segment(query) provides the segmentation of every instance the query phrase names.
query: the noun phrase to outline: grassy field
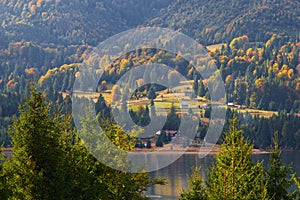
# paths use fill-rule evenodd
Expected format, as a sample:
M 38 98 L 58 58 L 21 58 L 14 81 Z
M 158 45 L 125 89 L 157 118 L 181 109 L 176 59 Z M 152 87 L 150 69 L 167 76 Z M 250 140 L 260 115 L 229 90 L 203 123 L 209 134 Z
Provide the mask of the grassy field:
M 221 43 L 219 44 L 218 44 L 207 46 L 206 47 L 209 51 L 214 52 L 218 49 L 221 49 L 222 45 L 226 46 L 226 43 Z
M 169 90 L 168 89 L 161 91 L 157 92 L 157 97 L 154 101 L 155 108 L 158 115 L 165 114 L 165 110 L 169 110 L 172 105 L 176 108 L 177 112 L 188 113 L 190 107 L 194 114 L 203 114 L 204 110 L 199 108 L 202 108 L 204 104 L 209 104 L 210 102 L 204 98 L 196 97 L 198 98 L 192 98 L 186 95 L 186 93 L 192 93 L 192 87 L 193 81 L 184 81 L 179 84 L 181 85 Z M 236 110 L 241 113 L 249 112 L 252 116 L 256 115 L 267 118 L 278 114 L 277 112 L 261 110 L 245 108 L 231 108 Z M 150 105 L 150 101 L 146 96 L 137 100 L 135 99 L 129 100 L 127 103 L 128 108 L 136 111 L 140 105 L 145 106 Z M 82 97 L 86 97 L 92 99 L 96 102 L 100 94 L 100 93 L 80 93 L 76 96 Z M 110 86 L 109 89 L 101 93 L 108 105 L 112 104 Z M 121 107 L 121 102 L 114 102 L 112 106 Z M 221 44 L 209 46 L 212 48 L 216 48 L 221 47 L 222 43 Z M 189 106 L 182 108 L 182 102 L 183 102 Z
M 244 113 L 249 112 L 252 116 L 256 115 L 267 118 L 271 117 L 273 115 L 278 115 L 278 112 L 270 111 L 263 110 L 251 109 L 247 108 L 245 109 L 238 109 L 238 112 Z

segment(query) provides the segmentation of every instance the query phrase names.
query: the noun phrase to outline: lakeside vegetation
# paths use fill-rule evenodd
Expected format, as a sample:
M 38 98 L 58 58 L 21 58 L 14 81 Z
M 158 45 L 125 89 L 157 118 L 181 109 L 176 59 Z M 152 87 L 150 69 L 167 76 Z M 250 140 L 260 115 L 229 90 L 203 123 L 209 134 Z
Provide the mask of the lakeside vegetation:
M 3 199 L 121 199 L 148 199 L 142 194 L 148 187 L 154 184 L 164 184 L 163 179 L 151 179 L 147 173 L 132 174 L 128 172 L 124 172 L 113 169 L 100 162 L 88 152 L 84 145 L 84 141 L 79 138 L 78 134 L 71 124 L 72 116 L 61 114 L 59 111 L 51 112 L 52 105 L 45 101 L 45 96 L 32 87 L 30 96 L 23 105 L 19 107 L 20 117 L 14 121 L 13 125 L 10 130 L 13 145 L 12 154 L 4 155 L 3 161 L 0 165 L 0 198 Z M 111 140 L 116 141 L 115 145 L 127 151 L 133 148 L 132 142 L 128 142 L 128 135 L 117 126 L 110 123 L 103 122 L 107 128 L 105 133 Z M 92 119 L 81 122 L 84 128 L 80 131 L 90 135 Z M 102 155 L 107 157 L 107 162 L 111 159 L 120 160 L 120 164 L 125 166 L 127 164 L 122 161 L 122 156 L 112 158 L 108 155 Z
M 256 148 L 267 148 L 270 144 L 272 133 L 277 130 L 283 142 L 280 146 L 287 149 L 299 149 L 299 129 L 298 123 L 300 84 L 298 76 L 299 44 L 291 42 L 280 36 L 274 36 L 265 43 L 258 46 L 248 42 L 247 36 L 236 38 L 226 45 L 221 45 L 221 49 L 216 49 L 210 53 L 213 61 L 219 69 L 224 81 L 227 95 L 227 100 L 237 107 L 232 110 L 238 110 L 241 121 L 249 123 L 244 131 L 247 137 L 254 143 Z M 195 69 L 179 57 L 160 51 L 144 50 L 125 55 L 106 68 L 104 75 L 98 86 L 98 91 L 93 98 L 97 102 L 97 97 L 102 94 L 99 101 L 110 106 L 113 96 L 118 93 L 112 86 L 128 70 L 141 64 L 161 60 L 173 67 L 188 78 L 190 82 L 179 83 L 175 91 L 171 91 L 158 85 L 143 85 L 143 78 L 136 83 L 140 88 L 136 91 L 132 91 L 128 88 L 121 88 L 122 93 L 132 93 L 130 102 L 121 102 L 125 97 L 113 101 L 119 109 L 126 104 L 126 109 L 136 112 L 142 104 L 145 110 L 146 105 L 150 106 L 152 102 L 159 117 L 161 108 L 169 108 L 173 105 L 178 110 L 180 103 L 171 92 L 177 92 L 177 96 L 186 100 L 189 104 L 187 109 L 183 109 L 183 113 L 188 115 L 199 114 L 203 117 L 204 122 L 208 122 L 206 118 L 209 118 L 209 110 L 197 109 L 210 102 L 207 85 L 210 80 L 203 80 L 200 75 L 196 73 Z M 70 98 L 75 77 L 79 75 L 80 64 L 74 63 L 51 69 L 37 79 L 39 87 L 47 93 L 47 99 L 64 108 L 66 100 L 70 106 L 73 99 Z M 8 81 L 7 76 L 1 81 L 6 84 L 0 85 L 3 89 L 0 97 L 2 101 L 0 121 L 2 125 L 1 134 L 2 141 L 6 146 L 10 144 L 10 140 L 7 134 L 7 128 L 11 121 L 11 117 L 17 114 L 17 104 L 25 100 L 23 95 L 28 94 L 28 87 L 25 80 L 35 76 L 29 74 L 40 74 L 35 70 L 26 68 L 25 72 L 29 72 L 28 77 L 15 75 L 24 80 L 15 79 Z M 150 70 L 144 74 L 155 76 L 158 74 Z M 150 91 L 155 96 L 149 97 Z M 105 102 L 100 99 L 105 97 Z M 90 96 L 82 95 L 88 98 Z
M 246 199 L 277 199 L 299 199 L 300 191 L 300 187 L 298 179 L 292 170 L 291 166 L 286 166 L 282 165 L 280 156 L 281 152 L 279 149 L 278 132 L 275 132 L 273 139 L 273 144 L 272 149 L 268 163 L 268 168 L 266 169 L 262 166 L 263 161 L 254 163 L 250 156 L 253 148 L 253 146 L 243 135 L 243 131 L 237 128 L 238 121 L 236 117 L 234 116 L 230 123 L 230 127 L 222 143 L 221 150 L 216 156 L 216 162 L 209 168 L 208 181 L 204 183 L 204 179 L 199 174 L 199 168 L 195 168 L 192 175 L 189 178 L 189 185 L 187 190 L 183 190 L 181 194 L 181 200 L 218 199 Z M 293 182 L 297 184 L 298 188 L 291 192 L 288 189 L 292 186 Z
M 20 117 L 15 120 L 10 131 L 13 144 L 12 155 L 3 155 L 2 159 L 4 163 L 0 164 L 0 199 L 127 199 L 149 199 L 142 194 L 148 187 L 154 184 L 165 184 L 164 179 L 150 179 L 148 173 L 133 174 L 112 169 L 96 160 L 85 148 L 75 129 L 71 125 L 71 117 L 54 111 L 51 115 L 51 105 L 45 101 L 45 96 L 32 87 L 29 97 L 23 105 L 19 107 Z M 230 122 L 228 131 L 223 132 L 225 136 L 221 144 L 220 152 L 216 156 L 216 162 L 210 167 L 208 181 L 204 183 L 203 178 L 199 176 L 199 168 L 195 168 L 189 179 L 189 188 L 181 193 L 181 199 L 187 200 L 198 199 L 298 199 L 300 194 L 299 178 L 293 172 L 291 166 L 283 166 L 281 162 L 278 137 L 278 132 L 275 132 L 273 139 L 273 146 L 268 163 L 268 168 L 264 169 L 261 161 L 255 164 L 250 157 L 254 146 L 245 138 L 242 130 L 238 128 L 238 118 L 234 115 Z M 114 143 L 128 152 L 134 148 L 134 137 L 128 138 L 127 134 L 111 122 L 102 121 L 105 125 L 105 133 Z M 84 134 L 91 135 L 93 119 L 88 117 L 82 123 L 82 130 Z M 288 190 L 294 182 L 299 188 L 290 193 Z M 110 158 L 108 154 L 102 156 L 107 156 L 107 160 L 114 159 L 122 159 L 122 156 L 117 158 Z M 126 159 L 119 164 L 126 165 Z
M 3 152 L 0 159 L 0 199 L 18 200 L 25 199 L 80 199 L 127 200 L 150 199 L 144 195 L 148 187 L 155 184 L 167 184 L 162 178 L 152 179 L 148 173 L 133 174 L 112 169 L 99 161 L 87 150 L 84 138 L 80 138 L 73 121 L 72 106 L 75 92 L 80 103 L 94 102 L 97 120 L 87 115 L 82 120 L 84 135 L 92 136 L 97 132 L 92 128 L 98 123 L 102 126 L 107 137 L 119 148 L 127 152 L 135 150 L 139 152 L 168 148 L 198 147 L 204 144 L 210 145 L 207 135 L 212 107 L 226 112 L 224 131 L 217 142 L 218 153 L 205 182 L 199 174 L 199 168 L 195 168 L 189 179 L 189 187 L 181 192 L 181 199 L 300 199 L 300 179 L 290 166 L 281 165 L 280 151 L 300 151 L 300 0 L 230 0 L 110 0 L 0 0 L 0 142 Z M 96 90 L 91 93 L 72 91 L 75 79 L 86 74 L 82 69 L 82 62 L 93 63 L 89 53 L 102 41 L 125 30 L 149 26 L 169 28 L 185 34 L 196 40 L 207 54 L 204 59 L 199 55 L 191 55 L 198 63 L 189 63 L 181 52 L 171 53 L 161 49 L 141 48 L 121 55 L 103 68 L 98 67 L 95 71 L 96 76 L 104 72 Z M 120 88 L 116 84 L 127 72 L 144 64 L 154 63 L 164 64 L 172 69 L 165 75 L 155 68 L 147 67 L 139 72 L 144 76 L 137 80 L 131 74 L 128 78 L 128 85 Z M 129 134 L 124 130 L 132 130 L 130 126 L 116 124 L 115 116 L 122 118 L 127 111 L 135 124 L 144 128 L 149 124 L 167 121 L 161 127 L 142 131 L 138 129 Z M 114 152 L 104 152 L 106 145 L 93 144 L 107 161 L 118 159 L 119 168 L 128 164 L 122 155 L 115 156 Z M 267 168 L 262 168 L 262 162 L 254 163 L 250 156 L 253 149 L 271 152 Z M 211 93 L 224 85 L 226 93 L 223 103 L 211 102 Z M 196 69 L 200 67 L 216 68 L 215 75 L 220 75 L 223 81 L 217 82 L 214 75 L 204 78 Z M 178 130 L 183 120 L 198 123 L 197 131 L 188 127 L 179 134 Z M 166 80 L 173 90 L 158 84 L 145 84 L 149 79 L 154 80 Z M 169 145 L 175 140 L 181 140 L 180 147 Z M 183 136 L 189 136 L 195 132 L 195 137 L 189 140 L 182 140 Z M 188 81 L 179 81 L 179 73 Z M 211 83 L 217 83 L 209 91 L 208 87 Z M 291 184 L 299 186 L 292 191 Z M 169 40 L 159 41 L 167 45 Z M 127 44 L 124 50 L 131 45 Z M 188 47 L 182 44 L 183 49 Z

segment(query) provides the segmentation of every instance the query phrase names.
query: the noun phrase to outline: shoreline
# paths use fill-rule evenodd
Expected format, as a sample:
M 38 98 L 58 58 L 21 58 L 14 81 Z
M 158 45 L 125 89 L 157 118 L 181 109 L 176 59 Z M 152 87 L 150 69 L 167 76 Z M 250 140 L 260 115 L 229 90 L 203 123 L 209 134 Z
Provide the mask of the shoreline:
M 148 153 L 167 154 L 189 154 L 216 155 L 220 152 L 221 148 L 219 147 L 211 147 L 213 148 L 206 147 L 202 147 L 202 149 L 199 147 L 189 147 L 185 149 L 183 148 L 172 148 L 174 149 L 168 148 L 161 148 L 153 147 L 149 149 L 143 148 L 136 148 L 129 152 L 132 153 L 136 154 L 141 153 Z M 252 151 L 252 155 L 266 154 L 270 154 L 270 152 L 266 150 L 257 149 L 253 149 Z
M 135 148 L 128 153 L 132 153 L 135 154 L 142 153 L 146 153 L 165 154 L 188 154 L 217 155 L 220 151 L 221 148 L 217 146 L 218 147 L 211 147 L 213 148 L 206 147 L 202 147 L 202 149 L 199 147 L 189 147 L 185 149 L 183 148 L 175 148 L 171 149 L 170 147 L 166 148 L 161 148 L 153 147 L 149 149 L 145 148 Z M 252 155 L 266 154 L 270 154 L 270 152 L 266 150 L 257 149 L 253 149 L 252 151 Z M 2 151 L 5 155 L 11 155 L 12 153 L 12 148 L 3 148 Z M 282 152 L 293 152 L 289 150 L 289 151 L 282 150 Z

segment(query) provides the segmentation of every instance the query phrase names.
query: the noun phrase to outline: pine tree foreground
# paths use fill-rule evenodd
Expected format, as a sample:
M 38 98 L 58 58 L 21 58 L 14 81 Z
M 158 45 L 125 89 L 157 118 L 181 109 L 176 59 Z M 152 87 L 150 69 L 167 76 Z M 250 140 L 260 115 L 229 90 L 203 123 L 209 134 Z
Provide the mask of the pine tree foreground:
M 199 168 L 196 168 L 193 173 L 189 178 L 189 186 L 187 190 L 182 192 L 181 197 L 182 200 L 193 199 L 209 199 L 213 200 L 217 199 L 224 200 L 258 200 L 268 199 L 279 200 L 299 199 L 300 183 L 299 179 L 293 173 L 291 179 L 287 178 L 292 172 L 290 166 L 283 166 L 280 157 L 280 152 L 278 149 L 278 141 L 275 134 L 274 146 L 270 156 L 268 171 L 264 169 L 261 161 L 255 164 L 250 157 L 252 152 L 253 147 L 248 141 L 243 138 L 243 132 L 237 128 L 237 119 L 235 115 L 231 121 L 230 130 L 226 134 L 222 147 L 219 153 L 216 157 L 216 161 L 209 170 L 208 180 L 207 184 L 203 184 L 203 179 L 199 174 Z M 293 179 L 297 185 L 299 189 L 289 193 L 288 190 L 292 183 Z
M 219 153 L 216 157 L 216 163 L 212 167 L 209 172 L 208 181 L 208 189 L 209 199 L 222 199 L 226 200 L 233 199 L 267 199 L 267 192 L 263 180 L 263 168 L 261 163 L 254 164 L 250 157 L 252 152 L 253 147 L 248 141 L 243 138 L 243 132 L 237 129 L 238 122 L 235 116 L 231 121 L 230 130 L 226 134 L 222 147 Z
M 134 174 L 128 173 L 115 170 L 108 167 L 96 160 L 86 149 L 76 132 L 71 125 L 71 116 L 64 115 L 57 112 L 52 115 L 50 110 L 51 106 L 45 102 L 44 95 L 32 87 L 30 96 L 24 105 L 20 107 L 20 117 L 15 120 L 10 132 L 12 138 L 13 152 L 11 158 L 5 159 L 3 164 L 0 165 L 0 199 L 27 200 L 41 200 L 88 199 L 108 199 L 127 200 L 148 199 L 142 194 L 150 185 L 164 182 L 158 179 L 150 179 L 148 173 Z M 113 125 L 107 125 L 111 138 L 117 140 L 119 136 L 124 135 L 121 129 L 115 129 Z

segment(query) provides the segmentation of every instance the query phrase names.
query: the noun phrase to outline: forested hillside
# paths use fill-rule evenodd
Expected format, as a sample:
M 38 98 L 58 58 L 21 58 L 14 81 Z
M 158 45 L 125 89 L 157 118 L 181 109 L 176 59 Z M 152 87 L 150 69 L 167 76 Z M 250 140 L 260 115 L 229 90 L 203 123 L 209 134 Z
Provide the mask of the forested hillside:
M 166 9 L 162 10 L 156 17 L 148 21 L 148 24 L 163 27 L 168 27 L 177 30 L 179 30 L 202 43 L 203 44 L 210 44 L 222 42 L 227 42 L 235 37 L 243 35 L 247 35 L 251 41 L 265 41 L 273 34 L 281 34 L 293 36 L 299 36 L 300 18 L 300 2 L 297 0 L 287 0 L 283 1 L 279 0 L 257 0 L 253 1 L 243 0 L 238 1 L 230 0 L 177 0 Z
M 248 36 L 237 37 L 227 44 L 223 45 L 215 51 L 209 53 L 212 59 L 209 63 L 214 63 L 217 67 L 222 76 L 227 93 L 227 98 L 229 102 L 234 102 L 239 105 L 244 105 L 248 107 L 273 111 L 284 110 L 297 112 L 300 108 L 300 101 L 299 62 L 300 44 L 286 37 L 274 35 L 265 43 L 249 43 Z M 168 54 L 163 51 L 146 50 L 139 53 L 133 52 L 125 55 L 111 64 L 110 66 L 106 66 L 103 78 L 110 84 L 115 84 L 125 73 L 133 67 L 137 67 L 142 63 L 152 63 L 160 60 L 165 64 L 167 64 L 189 79 L 194 80 L 194 84 L 199 85 L 200 76 L 196 72 L 193 66 L 179 56 Z M 64 65 L 59 68 L 49 69 L 39 80 L 40 86 L 45 89 L 51 85 L 55 86 L 54 91 L 59 91 L 63 92 L 71 90 L 78 68 L 71 65 Z M 154 76 L 151 74 L 157 74 L 149 68 L 145 75 Z M 196 93 L 200 96 L 204 96 L 207 94 L 196 90 Z M 206 86 L 208 80 L 202 80 Z M 102 86 L 100 81 L 99 86 Z
M 32 0 L 28 0 L 24 1 L 18 0 L 11 1 L 1 0 L 0 5 L 1 39 L 0 46 L 6 46 L 10 40 L 20 41 L 21 40 L 43 43 L 68 44 L 85 44 L 96 45 L 105 38 L 120 32 L 143 24 L 146 25 L 166 27 L 181 31 L 204 44 L 209 44 L 229 41 L 235 37 L 242 35 L 248 35 L 251 41 L 264 41 L 269 38 L 272 34 L 283 34 L 291 36 L 299 36 L 299 25 L 300 3 L 296 0 L 288 0 L 282 1 L 278 0 L 232 1 L 223 0 L 217 1 L 212 1 L 204 0 L 200 1 L 194 0 L 182 0 L 172 1 L 168 0 L 140 1 L 135 0 L 127 1 L 118 0 L 110 1 L 84 0 L 86 1 Z
M 185 33 L 203 44 L 214 44 L 222 42 L 215 50 L 211 50 L 209 54 L 222 76 L 227 93 L 227 100 L 243 107 L 280 112 L 287 116 L 296 114 L 300 112 L 300 82 L 299 78 L 300 64 L 300 45 L 299 41 L 300 17 L 300 3 L 296 0 L 289 0 L 281 1 L 277 0 L 233 1 L 221 0 L 217 1 L 175 0 L 126 0 L 103 1 L 89 0 L 82 1 L 38 0 L 15 1 L 0 0 L 0 141 L 8 145 L 7 128 L 12 120 L 12 116 L 18 115 L 18 106 L 28 93 L 28 81 L 34 81 L 46 94 L 47 100 L 64 108 L 65 102 L 71 103 L 70 95 L 75 77 L 79 75 L 78 71 L 82 62 L 97 44 L 110 36 L 131 28 L 148 25 L 171 28 Z M 142 49 L 135 52 L 131 52 L 116 60 L 111 65 L 106 67 L 104 75 L 105 84 L 112 85 L 125 73 L 130 69 L 144 63 L 160 62 L 170 66 L 181 73 L 187 78 L 194 81 L 194 88 L 197 95 L 209 99 L 209 92 L 205 87 L 209 80 L 202 80 L 193 67 L 179 56 L 170 54 L 159 50 L 147 49 Z M 260 141 L 270 138 L 265 135 L 257 138 L 265 138 L 256 143 L 260 148 L 268 145 Z M 141 95 L 149 93 L 150 86 L 140 90 Z M 98 88 L 105 88 L 101 81 Z M 271 136 L 273 129 L 266 132 Z M 286 142 L 283 146 L 287 147 L 291 144 Z M 294 149 L 300 147 L 293 143 Z M 281 119 L 290 119 L 281 115 Z M 146 74 L 152 74 L 150 69 Z M 287 141 L 293 141 L 290 137 Z M 273 125 L 274 121 L 268 123 Z
M 5 45 L 10 40 L 20 41 L 22 40 L 40 43 L 53 43 L 62 45 L 71 44 L 90 44 L 95 46 L 100 42 L 108 37 L 136 26 L 142 23 L 146 19 L 153 16 L 162 8 L 168 5 L 171 0 L 138 1 L 134 0 L 125 2 L 121 0 L 107 1 L 87 0 L 83 1 L 75 0 L 68 1 L 52 0 L 15 0 L 11 1 L 5 0 L 0 0 L 0 12 L 1 34 L 6 40 L 1 40 L 1 46 Z
M 208 171 L 208 180 L 204 182 L 197 167 L 189 180 L 189 187 L 181 191 L 181 199 L 300 199 L 300 178 L 293 172 L 292 168 L 281 163 L 280 150 L 300 150 L 300 0 L 294 0 L 6 0 L 0 0 L 0 149 L 3 153 L 0 157 L 0 199 L 109 199 L 124 200 L 149 199 L 145 192 L 152 185 L 166 183 L 160 178 L 150 178 L 146 163 L 138 169 L 146 173 L 134 174 L 126 172 L 133 163 L 128 163 L 128 152 L 175 151 L 179 152 L 187 150 L 198 151 L 200 146 L 209 148 L 216 144 L 216 161 Z M 168 28 L 186 34 L 201 44 L 208 56 L 185 54 L 185 48 L 191 48 L 178 39 L 163 37 L 149 43 L 162 43 L 166 46 L 176 43 L 182 49 L 175 52 L 152 48 L 138 48 L 114 58 L 104 66 L 90 54 L 98 44 L 111 36 L 127 30 L 147 26 Z M 214 127 L 208 135 L 209 126 L 221 123 L 213 111 L 226 114 L 225 126 L 218 141 L 211 137 L 218 132 Z M 261 162 L 254 163 L 251 157 L 252 152 L 265 152 L 273 145 L 266 170 Z M 85 115 L 78 116 L 71 110 L 93 102 L 98 118 L 93 118 L 92 106 L 87 108 Z M 101 76 L 92 94 L 87 92 L 91 87 L 79 77 L 89 77 L 92 81 Z M 154 67 L 154 63 L 164 64 L 172 68 L 166 73 Z M 173 89 L 154 83 L 147 84 L 149 80 L 165 80 Z M 204 77 L 199 73 L 198 68 L 216 71 L 212 75 Z M 129 84 L 120 86 L 116 84 L 127 72 Z M 131 43 L 121 46 L 116 39 L 113 49 L 127 50 Z M 138 79 L 129 71 L 142 65 L 148 65 L 136 71 L 141 75 Z M 96 71 L 83 69 L 83 62 L 97 66 Z M 127 111 L 137 127 L 125 121 Z M 217 92 L 224 85 L 227 98 Z M 185 57 L 193 57 L 197 62 L 188 62 Z M 75 125 L 76 117 L 80 117 L 80 127 Z M 189 80 L 180 81 L 179 73 Z M 75 80 L 79 80 L 77 89 L 73 89 Z M 291 187 L 294 182 L 298 185 L 298 191 Z M 106 144 L 107 139 L 118 148 Z M 96 154 L 107 162 L 95 159 Z M 185 121 L 199 126 L 188 126 Z M 210 96 L 212 92 L 217 93 L 216 98 Z M 99 134 L 98 124 L 104 134 Z M 95 76 L 85 75 L 93 71 Z M 179 128 L 182 123 L 186 125 L 184 129 Z M 186 168 L 183 164 L 175 169 Z M 178 183 L 171 180 L 172 186 Z M 223 80 L 217 80 L 218 74 Z M 153 126 L 162 123 L 161 127 Z M 174 175 L 178 181 L 180 176 Z
M 221 46 L 215 51 L 209 52 L 212 59 L 209 63 L 214 63 L 217 67 L 222 76 L 225 86 L 228 102 L 232 102 L 240 107 L 262 110 L 277 111 L 279 115 L 264 119 L 257 116 L 251 117 L 249 113 L 241 114 L 241 119 L 247 123 L 243 125 L 248 136 L 258 148 L 267 148 L 270 144 L 270 137 L 276 130 L 283 134 L 279 136 L 284 140 L 281 144 L 283 148 L 299 148 L 298 144 L 300 127 L 294 125 L 300 118 L 294 115 L 300 111 L 299 52 L 300 54 L 300 45 L 285 37 L 274 35 L 265 43 L 249 43 L 248 37 L 244 36 L 235 38 L 230 42 Z M 184 60 L 180 56 L 172 55 L 160 50 L 155 50 L 150 49 L 137 52 L 132 52 L 125 55 L 118 59 L 110 65 L 105 67 L 103 78 L 99 83 L 98 87 L 98 91 L 105 91 L 107 86 L 115 84 L 126 72 L 132 68 L 137 67 L 142 63 L 152 63 L 160 60 L 164 63 L 169 65 L 189 79 L 193 81 L 193 87 L 197 96 L 209 99 L 209 92 L 206 87 L 211 80 L 207 79 L 202 79 L 196 72 L 193 66 Z M 71 91 L 76 76 L 80 76 L 79 68 L 81 66 L 77 64 L 71 64 L 48 70 L 45 74 L 41 76 L 38 82 L 39 86 L 49 94 L 49 100 L 60 102 L 62 98 L 57 92 L 61 92 L 65 93 Z M 162 89 L 157 86 L 143 86 L 144 79 L 139 79 L 137 84 L 141 87 L 137 93 L 133 93 L 134 98 L 142 98 L 149 95 L 152 89 L 158 91 Z M 155 75 L 157 79 L 162 78 L 153 69 L 146 69 L 140 72 L 145 74 L 145 78 Z M 136 121 L 150 116 L 132 112 L 132 116 L 136 116 Z M 122 91 L 129 91 L 129 88 L 118 88 Z M 172 78 L 172 71 L 167 75 Z M 209 112 L 207 111 L 205 117 L 209 117 Z M 133 80 L 129 77 L 130 82 Z

